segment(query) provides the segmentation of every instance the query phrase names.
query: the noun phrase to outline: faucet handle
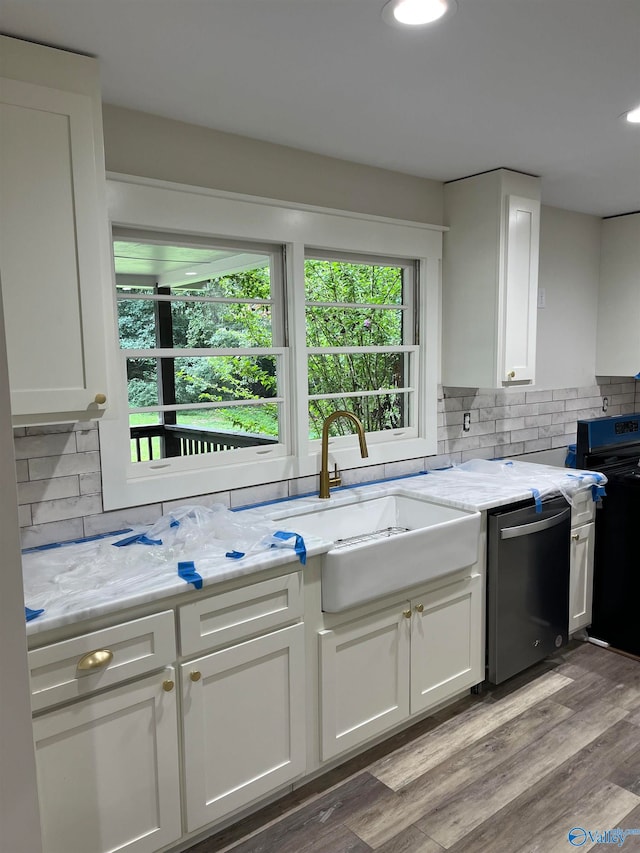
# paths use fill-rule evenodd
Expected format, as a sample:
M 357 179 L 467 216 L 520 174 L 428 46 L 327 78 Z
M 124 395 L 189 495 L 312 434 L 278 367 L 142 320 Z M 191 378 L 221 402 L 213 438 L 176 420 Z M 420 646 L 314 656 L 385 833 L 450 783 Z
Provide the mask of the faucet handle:
M 329 481 L 330 487 L 338 486 L 341 485 L 341 478 L 338 471 L 337 463 L 334 463 L 334 471 L 332 476 L 330 476 Z

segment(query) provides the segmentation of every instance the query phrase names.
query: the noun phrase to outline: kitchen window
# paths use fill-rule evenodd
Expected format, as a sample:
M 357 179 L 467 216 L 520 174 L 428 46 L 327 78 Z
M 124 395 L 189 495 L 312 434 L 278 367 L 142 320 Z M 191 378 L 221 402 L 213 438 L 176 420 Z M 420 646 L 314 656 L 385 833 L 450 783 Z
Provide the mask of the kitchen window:
M 330 459 L 342 469 L 425 457 L 437 453 L 436 429 L 441 228 L 122 176 L 108 179 L 108 201 L 113 233 L 114 298 L 119 322 L 109 370 L 115 378 L 110 407 L 100 423 L 104 507 L 108 510 L 318 475 L 322 422 L 339 408 L 354 413 L 365 425 L 370 457 L 362 461 L 350 423 L 335 420 L 330 438 Z
M 126 376 L 132 463 L 143 463 L 171 457 L 216 453 L 224 455 L 249 447 L 282 445 L 287 403 L 285 396 L 286 351 L 283 316 L 283 267 L 281 246 L 237 243 L 219 244 L 215 241 L 114 229 L 113 249 L 120 347 Z

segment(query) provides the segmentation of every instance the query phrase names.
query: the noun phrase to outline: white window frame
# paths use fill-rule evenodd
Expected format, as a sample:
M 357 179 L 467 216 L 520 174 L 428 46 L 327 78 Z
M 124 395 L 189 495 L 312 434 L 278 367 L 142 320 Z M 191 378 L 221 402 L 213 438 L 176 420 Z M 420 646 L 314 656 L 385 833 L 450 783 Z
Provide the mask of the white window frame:
M 291 423 L 282 425 L 287 451 L 279 457 L 267 447 L 246 448 L 228 454 L 224 464 L 209 459 L 213 454 L 163 459 L 151 468 L 145 463 L 131 463 L 127 391 L 117 326 L 113 330 L 109 364 L 112 407 L 100 423 L 104 510 L 190 497 L 317 474 L 320 468 L 320 443 L 308 439 L 304 263 L 306 250 L 415 260 L 419 278 L 419 292 L 417 326 L 420 331 L 417 356 L 419 385 L 415 434 L 400 430 L 370 435 L 368 458 L 362 461 L 354 434 L 331 440 L 331 460 L 343 469 L 423 457 L 437 454 L 437 385 L 439 365 L 440 275 L 443 227 L 265 199 L 130 176 L 110 174 L 107 181 L 107 198 L 110 221 L 117 227 L 164 233 L 284 245 L 288 333 L 288 344 L 293 357 L 284 360 L 283 381 L 287 384 L 294 414 Z M 116 302 L 115 281 L 111 291 Z

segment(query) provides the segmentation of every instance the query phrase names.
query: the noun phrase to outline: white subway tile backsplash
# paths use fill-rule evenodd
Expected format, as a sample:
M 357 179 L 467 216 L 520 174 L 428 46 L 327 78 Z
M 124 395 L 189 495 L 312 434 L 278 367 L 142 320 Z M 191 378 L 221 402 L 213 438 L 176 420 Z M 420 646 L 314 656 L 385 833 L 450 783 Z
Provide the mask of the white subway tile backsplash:
M 80 492 L 79 481 L 77 475 L 43 480 L 18 483 L 18 501 L 20 505 L 31 504 L 37 504 L 43 501 L 47 501 L 78 496 Z
M 29 475 L 28 460 L 16 460 L 16 477 L 18 483 L 28 481 Z
M 555 390 L 509 390 L 487 391 L 470 388 L 439 388 L 437 455 L 342 471 L 343 483 L 349 485 L 455 465 L 472 458 L 506 457 L 551 450 L 558 452 L 575 441 L 576 421 L 583 418 L 602 417 L 602 396 L 608 399 L 607 415 L 626 414 L 640 409 L 639 383 L 626 377 L 597 377 L 597 385 Z M 98 431 L 92 423 L 80 423 L 15 429 L 16 471 L 19 484 L 19 514 L 25 548 L 154 522 L 162 513 L 187 504 L 213 505 L 219 503 L 233 508 L 291 496 L 317 493 L 318 475 L 158 504 L 104 513 L 101 504 L 101 475 Z M 462 432 L 463 417 L 467 411 L 471 416 L 470 432 Z
M 100 495 L 89 495 L 41 501 L 32 505 L 33 524 L 49 523 L 73 518 L 89 516 L 102 513 L 102 500 Z
M 102 489 L 101 475 L 98 471 L 94 473 L 83 473 L 78 476 L 79 482 L 80 494 L 84 495 L 91 494 L 101 493 Z
M 107 533 L 127 528 L 154 523 L 162 514 L 162 507 L 160 503 L 143 506 L 135 507 L 93 515 L 84 519 L 84 535 L 88 536 Z
M 80 452 L 95 451 L 99 449 L 99 434 L 97 429 L 90 429 L 76 432 L 76 436 L 77 450 Z
M 32 514 L 30 505 L 18 505 L 18 521 L 21 528 L 29 526 L 32 524 Z
M 279 499 L 288 497 L 288 488 L 287 481 L 274 482 L 256 486 L 242 488 L 234 490 L 230 493 L 230 502 L 231 508 L 237 508 Z
M 82 518 L 74 518 L 74 519 L 26 527 L 22 529 L 22 548 L 28 548 L 39 546 L 81 538 L 85 535 Z
M 75 433 L 66 433 L 42 435 L 19 437 L 14 440 L 16 459 L 32 459 L 40 457 L 57 457 L 63 454 L 75 454 L 77 449 Z
M 71 474 L 100 472 L 100 455 L 98 451 L 83 453 L 75 453 L 64 456 L 51 456 L 29 460 L 29 472 L 31 480 L 65 476 Z

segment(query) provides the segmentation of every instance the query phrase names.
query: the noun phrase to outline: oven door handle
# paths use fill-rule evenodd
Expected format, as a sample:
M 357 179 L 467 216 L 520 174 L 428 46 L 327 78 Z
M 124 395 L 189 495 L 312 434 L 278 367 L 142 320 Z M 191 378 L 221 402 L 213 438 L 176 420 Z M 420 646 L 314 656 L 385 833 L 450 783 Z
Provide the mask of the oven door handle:
M 571 509 L 568 508 L 555 515 L 545 519 L 517 526 L 501 529 L 500 534 L 500 539 L 509 539 L 527 535 L 551 528 L 560 524 L 569 517 Z

